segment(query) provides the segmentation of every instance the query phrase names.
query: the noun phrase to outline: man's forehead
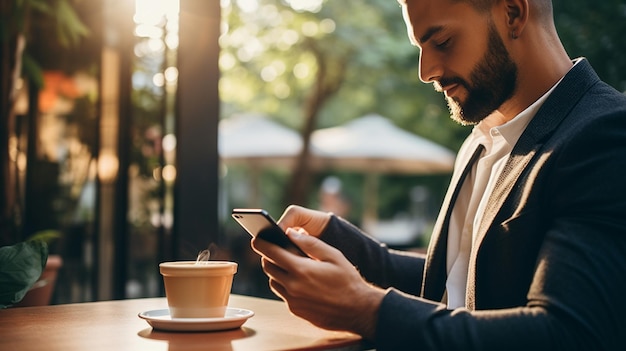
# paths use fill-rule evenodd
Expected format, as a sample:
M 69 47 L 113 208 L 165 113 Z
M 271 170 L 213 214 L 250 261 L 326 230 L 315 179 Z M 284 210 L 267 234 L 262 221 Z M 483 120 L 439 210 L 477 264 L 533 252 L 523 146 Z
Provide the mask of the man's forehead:
M 405 1 L 402 5 L 402 12 L 407 28 L 409 38 L 413 44 L 419 46 L 437 32 L 456 23 L 466 22 L 466 16 L 476 12 L 466 1 L 440 0 L 400 0 Z
M 406 24 L 409 38 L 414 45 L 418 45 L 423 42 L 426 36 L 430 36 L 435 27 L 441 27 L 437 23 L 442 20 L 441 15 L 438 14 L 437 8 L 448 2 L 447 0 L 400 0 L 403 1 L 402 8 L 403 17 Z

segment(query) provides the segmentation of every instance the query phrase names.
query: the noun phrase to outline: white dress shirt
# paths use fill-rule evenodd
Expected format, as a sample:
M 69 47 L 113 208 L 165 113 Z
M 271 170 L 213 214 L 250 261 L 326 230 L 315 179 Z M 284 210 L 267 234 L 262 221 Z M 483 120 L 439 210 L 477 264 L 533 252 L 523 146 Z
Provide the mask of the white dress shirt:
M 483 122 L 474 127 L 471 134 L 460 148 L 454 169 L 453 180 L 458 179 L 465 166 L 471 157 L 478 144 L 483 144 L 486 150 L 467 177 L 460 191 L 451 214 L 448 234 L 447 253 L 447 270 L 448 274 L 444 299 L 450 309 L 466 306 L 466 292 L 469 258 L 488 199 L 494 188 L 496 181 L 504 166 L 514 146 L 528 124 L 553 90 L 558 85 L 558 81 L 553 87 L 533 104 L 505 124 L 487 129 Z

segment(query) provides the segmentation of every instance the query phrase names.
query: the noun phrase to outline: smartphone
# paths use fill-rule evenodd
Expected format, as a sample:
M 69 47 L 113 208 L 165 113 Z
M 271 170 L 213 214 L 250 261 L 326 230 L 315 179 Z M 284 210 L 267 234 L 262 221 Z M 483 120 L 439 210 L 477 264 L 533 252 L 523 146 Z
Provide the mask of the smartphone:
M 306 257 L 307 255 L 289 239 L 282 229 L 265 209 L 246 209 L 238 208 L 232 210 L 232 216 L 248 233 L 254 237 L 259 237 L 290 251 Z

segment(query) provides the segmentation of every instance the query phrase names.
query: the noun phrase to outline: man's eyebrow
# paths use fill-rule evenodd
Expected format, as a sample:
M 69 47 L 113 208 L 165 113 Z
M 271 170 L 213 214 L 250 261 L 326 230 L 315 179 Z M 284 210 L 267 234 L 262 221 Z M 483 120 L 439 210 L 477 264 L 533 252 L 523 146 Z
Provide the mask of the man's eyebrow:
M 428 29 L 424 35 L 419 38 L 420 45 L 426 43 L 433 35 L 442 30 L 443 30 L 443 26 L 435 26 L 428 28 Z

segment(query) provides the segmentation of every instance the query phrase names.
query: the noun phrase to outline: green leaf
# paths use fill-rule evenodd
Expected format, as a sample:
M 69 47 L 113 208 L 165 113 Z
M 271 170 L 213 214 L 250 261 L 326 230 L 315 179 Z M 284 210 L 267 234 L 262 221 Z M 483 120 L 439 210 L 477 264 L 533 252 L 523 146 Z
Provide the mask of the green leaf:
M 48 0 L 28 0 L 30 1 L 26 1 L 26 5 L 28 6 L 34 10 L 47 14 L 52 14 L 53 12 L 52 8 L 48 2 L 50 1 Z
M 41 275 L 45 266 L 48 255 L 48 247 L 45 242 L 38 240 L 31 240 L 13 245 L 0 248 L 0 308 L 6 308 L 20 301 Z
M 43 71 L 41 67 L 33 57 L 26 52 L 22 56 L 22 74 L 27 77 L 28 77 L 30 81 L 34 83 L 37 88 L 42 89 L 44 86 Z
M 66 1 L 60 1 L 57 6 L 56 14 L 57 22 L 57 34 L 59 42 L 64 46 L 68 47 L 68 46 L 76 44 L 80 41 L 81 37 L 86 37 L 89 33 L 89 29 L 84 25 L 71 5 Z
M 52 229 L 45 229 L 47 230 L 42 230 L 34 233 L 31 237 L 28 238 L 28 241 L 42 241 L 48 244 L 48 245 L 62 236 L 62 234 L 60 230 Z

